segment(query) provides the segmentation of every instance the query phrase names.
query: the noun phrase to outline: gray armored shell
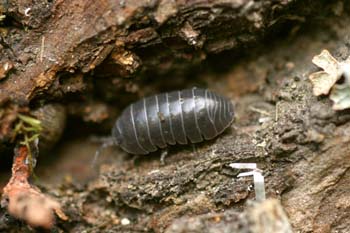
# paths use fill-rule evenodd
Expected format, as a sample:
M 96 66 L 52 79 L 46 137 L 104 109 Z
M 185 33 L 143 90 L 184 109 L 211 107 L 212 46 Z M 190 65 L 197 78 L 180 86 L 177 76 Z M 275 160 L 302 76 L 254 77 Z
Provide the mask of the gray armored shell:
M 147 154 L 155 151 L 159 148 L 164 148 L 168 145 L 193 143 L 197 143 L 206 140 L 212 139 L 224 131 L 233 122 L 234 116 L 234 111 L 232 103 L 224 97 L 205 89 L 195 88 L 165 93 L 144 98 L 128 106 L 117 120 L 112 131 L 112 136 L 116 143 L 125 151 L 132 154 Z

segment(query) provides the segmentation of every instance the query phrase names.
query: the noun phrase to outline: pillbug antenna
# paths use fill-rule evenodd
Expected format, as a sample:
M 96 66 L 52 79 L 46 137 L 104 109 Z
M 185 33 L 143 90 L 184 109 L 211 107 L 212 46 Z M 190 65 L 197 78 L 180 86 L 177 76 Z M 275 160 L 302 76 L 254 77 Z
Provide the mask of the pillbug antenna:
M 104 143 L 96 150 L 93 160 L 91 164 L 92 167 L 96 167 L 95 166 L 98 160 L 99 156 L 103 150 L 109 147 L 111 147 L 115 145 L 117 145 L 115 141 L 114 141 L 112 137 L 106 137 L 99 140 L 99 141 Z

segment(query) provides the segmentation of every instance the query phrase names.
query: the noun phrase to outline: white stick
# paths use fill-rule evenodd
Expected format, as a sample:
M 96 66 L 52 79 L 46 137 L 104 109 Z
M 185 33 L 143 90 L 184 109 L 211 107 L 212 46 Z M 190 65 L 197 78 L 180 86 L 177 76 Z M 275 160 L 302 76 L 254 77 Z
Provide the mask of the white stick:
M 236 169 L 251 169 L 251 171 L 238 174 L 238 177 L 251 176 L 253 176 L 255 195 L 255 200 L 259 202 L 263 201 L 266 199 L 265 188 L 264 178 L 260 169 L 258 169 L 256 163 L 233 163 L 229 165 L 229 166 Z

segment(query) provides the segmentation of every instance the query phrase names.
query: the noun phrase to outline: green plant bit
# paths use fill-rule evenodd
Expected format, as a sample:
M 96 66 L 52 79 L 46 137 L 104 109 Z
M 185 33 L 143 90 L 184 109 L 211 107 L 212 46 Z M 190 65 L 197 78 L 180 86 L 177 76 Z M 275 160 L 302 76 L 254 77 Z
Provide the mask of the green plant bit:
M 33 174 L 33 170 L 35 166 L 35 159 L 33 155 L 34 148 L 36 143 L 38 142 L 40 134 L 42 130 L 41 122 L 38 120 L 32 117 L 26 115 L 18 114 L 18 118 L 19 120 L 14 129 L 15 137 L 22 135 L 23 139 L 19 142 L 20 144 L 25 146 L 28 150 L 28 160 L 26 161 L 28 164 L 31 174 Z

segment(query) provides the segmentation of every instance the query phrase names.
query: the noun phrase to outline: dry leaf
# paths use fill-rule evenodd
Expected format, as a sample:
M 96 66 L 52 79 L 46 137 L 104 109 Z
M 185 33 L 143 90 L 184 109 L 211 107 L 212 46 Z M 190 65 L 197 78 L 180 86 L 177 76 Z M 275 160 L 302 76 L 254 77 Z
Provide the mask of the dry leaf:
M 341 76 L 341 71 L 340 66 L 341 66 L 338 62 L 327 50 L 323 50 L 320 54 L 315 56 L 312 61 L 313 63 L 324 70 L 325 71 L 316 72 L 309 75 L 309 78 L 312 83 L 313 87 L 313 91 L 314 95 L 318 96 L 324 94 L 322 95 L 327 95 L 330 91 L 333 86 Z
M 342 65 L 342 74 L 344 78 L 344 83 L 340 84 L 335 84 L 333 88 L 329 97 L 334 103 L 333 105 L 333 109 L 336 110 L 343 110 L 349 108 L 350 108 L 350 64 L 344 63 Z
M 327 73 L 324 71 L 319 71 L 321 72 L 317 72 L 310 74 L 309 78 L 313 86 L 313 94 L 316 96 L 322 95 L 327 95 L 332 87 L 336 82 L 337 80 L 337 76 L 333 76 L 328 73 Z
M 331 92 L 329 97 L 333 102 L 333 110 L 341 110 L 345 109 L 350 108 L 350 57 L 348 57 L 346 61 L 338 62 L 327 50 L 323 50 L 320 54 L 315 56 L 312 61 L 314 64 L 323 69 L 323 71 L 316 72 L 309 75 L 309 78 L 313 86 L 313 94 L 316 96 L 322 95 L 326 95 Z M 344 82 L 341 84 L 337 84 L 337 81 L 342 77 L 344 78 Z
M 338 73 L 339 65 L 338 61 L 327 51 L 329 50 L 323 50 L 320 54 L 313 57 L 312 62 L 317 66 L 321 68 L 326 72 L 329 74 L 336 74 Z

